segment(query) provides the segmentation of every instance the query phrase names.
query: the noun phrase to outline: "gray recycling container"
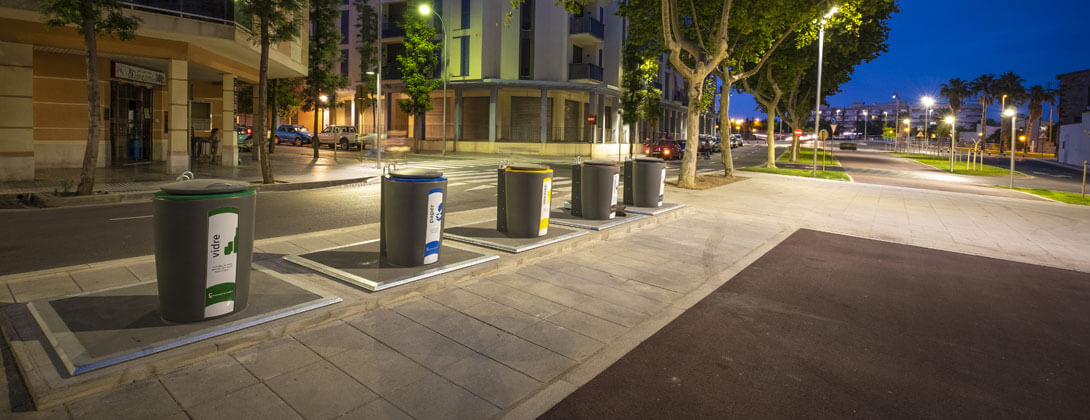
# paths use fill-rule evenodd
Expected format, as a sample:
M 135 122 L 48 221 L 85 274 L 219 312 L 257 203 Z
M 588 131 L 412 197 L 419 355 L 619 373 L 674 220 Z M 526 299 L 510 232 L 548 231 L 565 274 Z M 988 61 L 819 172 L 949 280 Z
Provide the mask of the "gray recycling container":
M 618 165 L 607 161 L 586 161 L 581 166 L 581 205 L 582 217 L 586 219 L 597 220 L 611 219 L 615 217 L 614 207 L 617 203 L 617 190 L 620 174 Z
M 153 197 L 153 216 L 156 272 L 161 315 L 164 320 L 176 322 L 194 322 L 226 315 L 243 310 L 247 305 L 253 244 L 256 195 L 248 183 L 228 180 L 207 179 L 183 181 L 166 185 Z
M 553 172 L 548 166 L 529 164 L 511 164 L 504 171 L 504 177 L 506 232 L 508 236 L 524 238 L 546 236 L 548 227 L 551 202 L 551 191 Z
M 387 263 L 398 266 L 413 267 L 439 262 L 441 239 L 444 222 L 444 203 L 447 181 L 439 171 L 416 169 L 400 169 L 392 171 L 382 178 L 380 228 L 380 251 L 386 258 Z
M 657 158 L 636 158 L 632 166 L 633 173 L 631 186 L 626 184 L 625 188 L 633 187 L 632 198 L 634 206 L 655 208 L 661 206 L 663 202 L 666 170 L 666 164 L 664 160 Z

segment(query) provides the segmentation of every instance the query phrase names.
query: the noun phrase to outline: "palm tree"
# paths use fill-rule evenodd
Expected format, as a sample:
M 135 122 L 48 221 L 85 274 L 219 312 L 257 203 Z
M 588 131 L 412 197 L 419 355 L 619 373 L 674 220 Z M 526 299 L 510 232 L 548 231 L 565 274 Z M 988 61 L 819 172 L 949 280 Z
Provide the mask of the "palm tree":
M 979 76 L 970 83 L 972 92 L 977 98 L 982 107 L 982 120 L 979 129 L 981 141 L 985 138 L 987 133 L 987 120 L 986 116 L 988 106 L 994 103 L 995 91 L 995 76 L 991 74 L 984 74 Z
M 1007 104 L 1015 108 L 1025 100 L 1026 96 L 1026 91 L 1023 85 L 1025 79 L 1012 72 L 1007 72 L 1000 75 L 995 81 L 995 94 L 1004 98 L 1004 107 Z M 1000 152 L 1003 152 L 1005 143 L 1003 140 L 1004 135 L 1007 131 L 1007 124 L 1001 124 L 1000 147 Z M 1016 135 L 1012 132 L 1010 136 Z
M 957 115 L 960 111 L 964 98 L 970 96 L 971 92 L 970 83 L 958 78 L 953 78 L 940 86 L 940 96 L 947 99 L 953 115 Z
M 1033 150 L 1037 151 L 1037 138 L 1032 134 L 1043 113 L 1043 103 L 1047 102 L 1052 103 L 1056 94 L 1053 90 L 1045 88 L 1039 85 L 1035 85 L 1028 90 L 1026 96 L 1028 102 L 1029 124 L 1027 127 L 1027 132 L 1032 137 L 1033 145 Z

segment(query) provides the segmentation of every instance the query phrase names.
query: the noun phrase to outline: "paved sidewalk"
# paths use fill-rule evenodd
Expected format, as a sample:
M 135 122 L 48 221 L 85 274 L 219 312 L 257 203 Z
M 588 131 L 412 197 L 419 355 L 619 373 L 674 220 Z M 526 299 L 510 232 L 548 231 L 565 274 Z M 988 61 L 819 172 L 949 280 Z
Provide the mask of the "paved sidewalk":
M 290 318 L 76 377 L 80 381 L 97 382 L 83 396 L 37 412 L 25 412 L 28 398 L 18 384 L 10 353 L 3 356 L 6 372 L 0 406 L 16 418 L 381 418 L 536 418 L 797 230 L 802 228 L 1090 272 L 1090 208 L 1058 203 L 747 173 L 747 180 L 705 191 L 668 190 L 666 200 L 689 205 L 679 221 L 666 216 L 647 225 L 598 233 L 526 254 L 506 255 L 479 268 L 449 274 L 376 293 L 365 292 L 279 261 L 279 255 L 319 249 L 378 236 L 374 225 L 259 241 L 256 252 L 266 255 L 259 262 L 346 300 L 323 310 Z M 143 257 L 76 268 L 1 277 L 0 301 L 21 302 L 153 279 L 153 260 Z M 449 215 L 449 227 L 490 219 L 494 208 Z

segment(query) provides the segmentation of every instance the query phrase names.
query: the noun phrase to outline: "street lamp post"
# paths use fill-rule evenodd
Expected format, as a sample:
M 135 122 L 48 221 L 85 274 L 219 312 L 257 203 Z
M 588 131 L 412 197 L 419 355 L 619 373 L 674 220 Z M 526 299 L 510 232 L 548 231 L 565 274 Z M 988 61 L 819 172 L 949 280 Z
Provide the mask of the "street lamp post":
M 864 135 L 863 140 L 866 141 L 867 139 L 867 123 L 869 122 L 867 118 L 868 114 L 868 110 L 862 110 L 862 115 L 864 116 L 863 121 L 864 119 Z
M 955 124 L 956 120 L 955 116 L 951 115 L 947 115 L 944 120 L 948 124 L 951 126 L 951 135 L 950 160 L 950 172 L 953 173 L 954 171 L 954 156 L 956 133 L 956 126 Z
M 442 47 L 443 53 L 443 59 L 440 68 L 442 73 L 443 91 L 443 110 L 441 134 L 442 148 L 442 154 L 446 154 L 446 136 L 447 94 L 447 71 L 449 49 L 447 45 L 448 31 L 445 22 L 441 16 L 426 4 L 419 5 L 419 12 L 423 15 L 433 14 L 440 20 L 443 34 L 443 43 Z
M 381 73 L 383 64 L 382 53 L 382 5 L 380 1 L 377 10 L 377 19 L 378 25 L 376 25 L 377 49 L 377 64 L 375 72 L 376 78 L 376 84 L 375 95 L 376 99 L 375 108 L 373 114 L 375 121 L 375 131 L 376 137 L 375 141 L 376 161 L 376 168 L 381 170 L 382 166 L 383 140 L 381 126 L 383 122 L 382 111 L 382 91 L 381 87 L 382 79 Z
M 910 129 L 911 119 L 906 117 L 903 121 L 905 126 L 903 130 L 906 134 L 906 143 L 905 152 L 908 153 L 909 151 L 909 145 L 911 137 L 911 133 Z
M 931 112 L 931 108 L 934 104 L 934 99 L 929 96 L 925 96 L 921 98 L 921 103 L 927 110 L 925 117 L 924 137 L 924 141 L 929 145 L 929 126 L 930 122 L 929 120 Z
M 1014 149 L 1015 136 L 1014 136 L 1017 111 L 1013 108 L 1007 108 L 1003 113 L 1003 115 L 1011 118 L 1011 137 L 1010 160 L 1010 181 L 1009 188 L 1013 189 L 1014 172 L 1015 168 Z
M 815 136 L 813 146 L 813 177 L 817 178 L 817 147 L 820 129 L 820 121 L 821 85 L 823 58 L 823 48 L 825 24 L 830 17 L 838 11 L 838 7 L 834 6 L 820 19 L 819 44 L 817 74 L 817 82 L 815 112 Z

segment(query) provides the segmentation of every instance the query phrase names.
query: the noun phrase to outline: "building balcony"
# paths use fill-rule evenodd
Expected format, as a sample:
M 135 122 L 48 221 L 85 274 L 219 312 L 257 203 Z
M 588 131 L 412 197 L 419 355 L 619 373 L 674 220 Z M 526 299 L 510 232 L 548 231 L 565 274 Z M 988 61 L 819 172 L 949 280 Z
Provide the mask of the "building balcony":
M 382 68 L 382 72 L 381 76 L 383 81 L 396 80 L 400 80 L 402 77 L 402 71 L 399 63 L 395 62 L 391 62 L 386 64 Z
M 570 39 L 575 43 L 581 45 L 596 45 L 604 40 L 604 24 L 600 21 L 589 16 L 573 17 L 570 21 Z
M 222 24 L 237 25 L 248 32 L 252 25 L 252 17 L 238 12 L 238 4 L 232 0 L 130 0 L 123 2 L 124 7 L 136 10 Z M 236 17 L 243 18 L 236 21 Z
M 401 23 L 397 22 L 386 22 L 382 24 L 382 38 L 396 38 L 403 37 L 407 34 Z
M 603 71 L 602 67 L 588 63 L 573 63 L 569 65 L 569 74 L 568 79 L 574 81 L 578 80 L 587 81 L 595 81 L 599 82 L 603 81 Z

